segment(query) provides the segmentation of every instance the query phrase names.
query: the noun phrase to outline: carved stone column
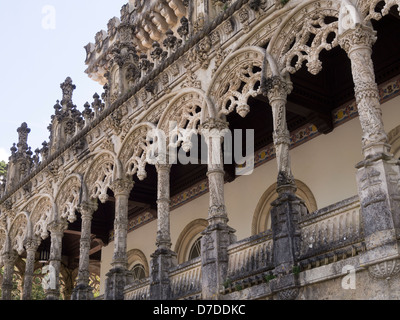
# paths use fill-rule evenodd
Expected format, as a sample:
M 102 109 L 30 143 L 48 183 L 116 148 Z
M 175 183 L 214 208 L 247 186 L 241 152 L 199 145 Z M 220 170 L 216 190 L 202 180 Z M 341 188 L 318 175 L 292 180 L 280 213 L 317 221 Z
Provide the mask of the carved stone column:
M 390 148 L 383 124 L 378 87 L 375 80 L 373 61 L 371 57 L 372 47 L 376 40 L 376 32 L 368 25 L 359 24 L 341 33 L 339 37 L 339 42 L 341 46 L 347 53 L 351 61 L 355 92 L 361 126 L 363 133 L 362 140 L 364 160 L 357 164 L 357 181 L 363 219 L 364 232 L 367 251 L 360 258 L 360 263 L 365 266 L 399 257 L 399 247 L 396 239 L 399 235 L 400 225 L 400 180 L 399 161 L 394 159 L 390 153 Z
M 295 298 L 297 280 L 292 271 L 298 260 L 300 251 L 300 230 L 298 222 L 300 215 L 306 211 L 305 203 L 295 195 L 296 187 L 292 173 L 289 153 L 290 145 L 290 133 L 287 127 L 286 118 L 286 109 L 287 95 L 292 91 L 292 86 L 289 80 L 277 76 L 265 80 L 266 94 L 272 109 L 274 128 L 273 136 L 278 167 L 277 187 L 278 197 L 271 205 L 271 218 L 273 235 L 275 272 L 278 276 L 276 289 L 280 291 L 279 298 L 282 299 Z
M 27 254 L 26 262 L 24 279 L 22 300 L 31 300 L 31 296 L 33 279 L 35 262 L 35 258 L 36 252 L 40 244 L 41 243 L 39 239 L 31 239 L 27 241 L 26 240 L 25 246 Z
M 157 246 L 157 250 L 152 254 L 151 269 L 150 296 L 152 300 L 163 300 L 170 299 L 171 295 L 169 273 L 170 269 L 177 264 L 177 255 L 171 249 L 170 220 L 170 173 L 171 165 L 167 164 L 156 164 L 156 168 L 158 175 L 158 190 L 157 211 L 158 215 L 157 234 L 157 238 L 156 242 Z
M 81 214 L 82 223 L 81 228 L 80 251 L 78 276 L 77 285 L 74 289 L 72 295 L 72 300 L 91 300 L 93 297 L 92 289 L 89 285 L 89 279 L 90 275 L 89 268 L 89 261 L 91 241 L 91 226 L 92 218 L 94 213 L 98 207 L 96 202 L 83 202 L 78 209 Z
M 49 226 L 49 230 L 51 234 L 51 243 L 50 252 L 49 263 L 47 287 L 45 288 L 46 300 L 59 300 L 60 292 L 60 271 L 62 255 L 62 239 L 65 231 L 68 225 L 66 221 L 53 221 Z
M 204 136 L 208 149 L 208 170 L 207 174 L 209 183 L 209 193 L 210 199 L 208 215 L 209 226 L 202 233 L 201 247 L 202 259 L 202 299 L 218 299 L 220 290 L 226 280 L 228 269 L 228 246 L 237 240 L 234 234 L 235 230 L 228 226 L 228 218 L 225 205 L 224 194 L 224 170 L 222 146 L 224 132 L 228 129 L 228 122 L 210 118 L 206 122 L 201 125 L 200 133 Z
M 105 298 L 107 300 L 123 300 L 125 296 L 123 292 L 126 284 L 127 268 L 127 241 L 128 219 L 128 204 L 129 196 L 134 184 L 134 182 L 128 179 L 118 179 L 112 183 L 111 188 L 113 190 L 115 198 L 115 209 L 114 232 L 114 253 L 112 263 L 111 262 L 112 268 L 107 274 Z
M 17 258 L 17 254 L 14 252 L 10 253 L 4 253 L 2 257 L 2 259 L 4 266 L 4 270 L 2 287 L 2 294 L 1 299 L 4 300 L 12 300 L 13 279 L 14 269 L 15 263 Z

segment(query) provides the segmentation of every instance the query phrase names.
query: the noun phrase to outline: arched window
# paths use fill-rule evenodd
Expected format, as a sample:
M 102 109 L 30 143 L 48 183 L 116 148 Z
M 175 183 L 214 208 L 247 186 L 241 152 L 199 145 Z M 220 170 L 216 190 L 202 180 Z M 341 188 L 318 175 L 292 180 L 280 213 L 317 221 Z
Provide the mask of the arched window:
M 149 265 L 145 255 L 141 250 L 135 249 L 128 251 L 127 255 L 128 259 L 128 264 L 129 268 L 132 272 L 134 281 L 135 280 L 140 280 L 149 277 L 150 272 Z
M 200 256 L 201 254 L 201 241 L 202 237 L 199 237 L 193 244 L 190 250 L 188 260 L 191 260 L 196 258 Z
M 176 245 L 174 250 L 177 254 L 178 262 L 180 264 L 184 262 L 195 258 L 196 257 L 200 256 L 201 244 L 201 232 L 204 231 L 208 224 L 207 220 L 203 219 L 196 219 L 188 224 L 183 230 L 177 240 Z
M 134 265 L 131 270 L 133 277 L 134 280 L 141 280 L 145 278 L 146 278 L 146 273 L 145 268 L 141 263 Z

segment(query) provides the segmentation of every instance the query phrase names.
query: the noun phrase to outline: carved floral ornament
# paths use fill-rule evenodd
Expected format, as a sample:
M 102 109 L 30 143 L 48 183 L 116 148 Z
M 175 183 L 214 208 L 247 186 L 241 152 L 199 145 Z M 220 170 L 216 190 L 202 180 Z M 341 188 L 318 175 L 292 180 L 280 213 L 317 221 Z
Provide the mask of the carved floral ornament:
M 37 202 L 30 216 L 32 227 L 33 236 L 44 239 L 48 238 L 48 225 L 53 217 L 53 207 L 52 200 L 48 197 L 41 197 Z
M 340 3 L 331 1 L 321 1 L 309 4 L 297 11 L 292 16 L 288 16 L 272 38 L 268 48 L 268 52 L 277 59 L 278 64 L 283 73 L 288 72 L 292 74 L 299 70 L 305 61 L 309 72 L 314 75 L 318 74 L 322 69 L 322 64 L 319 59 L 319 55 L 322 50 L 330 50 L 338 45 L 337 37 L 338 29 L 338 22 Z
M 11 242 L 11 249 L 15 250 L 17 252 L 21 255 L 24 251 L 24 244 L 28 231 L 28 219 L 27 214 L 23 213 L 21 213 L 16 217 L 11 226 L 9 233 L 10 238 Z
M 87 173 L 84 179 L 85 183 L 88 187 L 88 195 L 90 199 L 99 199 L 102 203 L 106 202 L 108 198 L 107 191 L 111 184 L 113 180 L 114 174 L 114 169 L 116 165 L 115 157 L 110 153 L 106 152 L 99 155 L 94 159 L 92 164 L 87 171 Z
M 214 82 L 210 87 L 212 87 L 210 95 L 216 100 L 215 106 L 219 106 L 218 117 L 225 116 L 229 114 L 235 110 L 240 116 L 244 117 L 249 113 L 250 109 L 248 103 L 248 99 L 259 94 L 262 67 L 264 56 L 262 49 L 250 47 L 241 49 L 230 55 L 220 67 L 216 74 Z
M 80 180 L 75 176 L 70 178 L 63 184 L 58 193 L 58 197 L 56 198 L 56 202 L 59 212 L 60 217 L 67 220 L 72 223 L 76 220 L 76 216 L 75 212 L 79 204 L 81 196 L 81 190 L 82 184 Z
M 119 154 L 119 158 L 122 164 L 127 175 L 132 176 L 136 174 L 139 180 L 143 180 L 147 177 L 147 173 L 145 169 L 147 162 L 147 154 L 151 147 L 152 142 L 149 138 L 149 131 L 156 128 L 151 124 L 143 124 L 134 128 L 127 138 L 126 138 Z

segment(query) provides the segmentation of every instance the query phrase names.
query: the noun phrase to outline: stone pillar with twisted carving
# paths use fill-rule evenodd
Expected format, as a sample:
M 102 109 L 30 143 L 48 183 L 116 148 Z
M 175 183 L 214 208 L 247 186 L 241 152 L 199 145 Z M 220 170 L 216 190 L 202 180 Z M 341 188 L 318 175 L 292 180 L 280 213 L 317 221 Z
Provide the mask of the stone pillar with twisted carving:
M 124 288 L 126 284 L 127 270 L 127 243 L 128 221 L 128 207 L 129 195 L 134 185 L 133 181 L 127 178 L 115 180 L 110 187 L 114 193 L 115 201 L 114 239 L 114 252 L 112 262 L 112 269 L 107 274 L 105 298 L 107 300 L 124 300 Z
M 224 133 L 228 128 L 228 123 L 221 120 L 210 118 L 201 125 L 200 132 L 204 137 L 207 145 L 208 155 L 208 170 L 207 174 L 209 185 L 209 194 L 208 227 L 203 231 L 201 240 L 202 276 L 202 299 L 218 299 L 222 288 L 227 276 L 228 266 L 228 246 L 237 240 L 234 234 L 235 230 L 228 226 L 228 216 L 226 210 L 224 196 L 224 169 L 222 145 Z
M 90 272 L 89 271 L 89 263 L 91 240 L 91 228 L 92 218 L 94 213 L 97 209 L 97 202 L 83 202 L 78 209 L 80 211 L 82 223 L 81 228 L 80 248 L 79 265 L 77 285 L 74 289 L 72 295 L 72 300 L 90 300 L 93 298 L 92 289 L 89 285 Z
M 22 300 L 31 300 L 32 286 L 34 273 L 35 259 L 35 255 L 38 248 L 41 242 L 39 239 L 30 239 L 25 242 L 25 248 L 27 253 L 25 271 L 23 289 Z
M 274 259 L 275 273 L 277 276 L 277 284 L 276 289 L 279 293 L 278 295 L 279 299 L 296 299 L 298 282 L 297 276 L 293 273 L 293 269 L 297 264 L 299 258 L 300 248 L 300 230 L 298 222 L 300 216 L 306 212 L 306 207 L 304 202 L 295 195 L 296 187 L 292 172 L 289 152 L 290 146 L 290 133 L 287 127 L 286 118 L 286 109 L 287 97 L 290 93 L 292 89 L 291 81 L 279 76 L 274 76 L 263 80 L 263 92 L 267 97 L 272 110 L 274 127 L 273 138 L 275 147 L 278 170 L 277 187 L 278 197 L 272 204 L 271 215 L 274 249 Z
M 278 178 L 277 180 L 278 190 L 288 188 L 295 191 L 295 184 L 291 169 L 290 155 L 289 152 L 291 142 L 290 139 L 290 133 L 287 127 L 286 116 L 286 109 L 287 97 L 292 90 L 292 84 L 288 81 L 278 76 L 274 76 L 266 80 L 266 94 L 272 109 L 273 119 L 273 128 L 274 126 L 273 137 L 276 152 L 276 156 L 278 167 Z
M 355 94 L 362 131 L 362 143 L 364 160 L 356 165 L 358 190 L 361 206 L 366 247 L 366 252 L 361 255 L 361 264 L 365 266 L 372 265 L 383 260 L 398 259 L 400 255 L 397 239 L 400 234 L 400 208 L 399 204 L 400 194 L 400 178 L 399 161 L 394 159 L 390 151 L 390 147 L 384 128 L 378 88 L 375 79 L 373 62 L 371 57 L 372 53 L 372 47 L 376 40 L 376 33 L 371 26 L 360 23 L 344 31 L 339 36 L 339 44 L 347 53 L 351 61 L 353 78 L 355 87 Z
M 49 263 L 48 274 L 46 275 L 47 279 L 47 283 L 45 288 L 46 300 L 59 300 L 60 294 L 60 272 L 62 253 L 62 239 L 65 231 L 68 225 L 66 221 L 55 221 L 49 224 L 48 228 L 51 234 L 51 241 Z
M 157 250 L 151 255 L 150 296 L 151 300 L 161 300 L 170 298 L 170 288 L 169 270 L 178 263 L 176 255 L 171 249 L 170 220 L 170 173 L 171 165 L 156 163 L 156 168 L 158 176 L 157 207 L 158 220 L 157 227 L 157 236 L 156 240 Z
M 7 252 L 2 255 L 2 261 L 4 265 L 3 276 L 3 282 L 1 287 L 2 291 L 2 294 L 1 299 L 4 300 L 12 300 L 13 279 L 14 269 L 15 263 L 17 258 L 17 254 L 14 252 Z

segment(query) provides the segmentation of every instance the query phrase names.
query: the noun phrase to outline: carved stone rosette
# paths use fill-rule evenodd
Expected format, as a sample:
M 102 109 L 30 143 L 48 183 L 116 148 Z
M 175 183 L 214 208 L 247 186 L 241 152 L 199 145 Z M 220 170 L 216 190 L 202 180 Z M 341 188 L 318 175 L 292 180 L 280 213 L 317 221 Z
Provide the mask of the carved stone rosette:
M 389 280 L 394 277 L 398 275 L 400 271 L 400 259 L 394 259 L 392 260 L 386 261 L 373 265 L 368 268 L 369 274 L 372 278 L 382 280 Z

